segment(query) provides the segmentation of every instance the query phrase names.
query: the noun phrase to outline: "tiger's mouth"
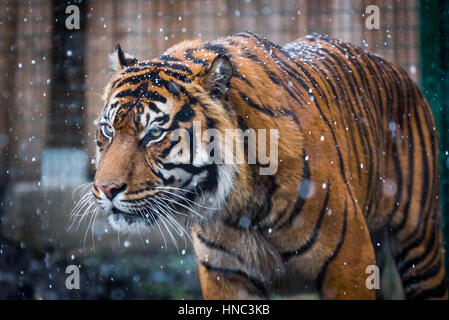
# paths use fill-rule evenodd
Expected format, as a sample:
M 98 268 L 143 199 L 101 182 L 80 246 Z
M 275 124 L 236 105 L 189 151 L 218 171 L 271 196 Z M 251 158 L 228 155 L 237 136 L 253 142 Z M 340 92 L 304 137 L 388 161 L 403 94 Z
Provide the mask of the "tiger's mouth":
M 115 207 L 112 207 L 110 216 L 108 220 L 111 226 L 117 231 L 126 233 L 130 233 L 143 232 L 147 231 L 150 226 L 152 226 L 155 220 L 151 219 L 146 219 L 141 215 L 137 213 L 123 211 Z
M 123 211 L 122 211 L 115 207 L 112 207 L 112 213 L 116 215 L 132 215 L 136 216 L 136 214 Z
M 136 199 L 130 199 L 116 198 L 108 202 L 100 198 L 100 205 L 108 216 L 108 221 L 114 230 L 125 233 L 136 234 L 140 232 L 147 232 L 155 227 L 161 231 L 163 229 L 170 233 L 174 232 L 182 237 L 187 233 L 182 222 L 177 219 L 184 219 L 189 222 L 194 218 L 205 218 L 202 214 L 196 211 L 203 209 L 215 209 L 200 203 L 196 203 L 193 196 L 197 194 L 189 190 L 189 194 L 185 195 L 176 188 L 160 187 L 160 192 Z
M 117 220 L 122 220 L 126 222 L 127 224 L 132 225 L 138 223 L 142 223 L 147 226 L 150 226 L 154 224 L 159 217 L 158 215 L 152 215 L 151 218 L 146 217 L 141 214 L 134 212 L 129 212 L 123 211 L 113 206 L 111 212 L 112 212 L 112 216 Z

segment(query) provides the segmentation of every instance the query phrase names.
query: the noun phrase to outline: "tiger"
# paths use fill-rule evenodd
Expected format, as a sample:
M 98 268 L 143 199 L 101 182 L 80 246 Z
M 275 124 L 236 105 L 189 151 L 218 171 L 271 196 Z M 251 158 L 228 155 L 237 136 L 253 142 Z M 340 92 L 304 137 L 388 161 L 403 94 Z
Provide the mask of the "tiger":
M 374 299 L 381 297 L 379 287 L 370 285 L 370 269 L 383 273 L 387 251 L 392 255 L 407 299 L 447 299 L 439 198 L 438 136 L 429 103 L 405 70 L 382 57 L 344 41 L 323 35 L 313 34 L 282 46 L 252 32 L 242 32 L 210 41 L 199 39 L 180 42 L 152 60 L 142 60 L 124 52 L 118 44 L 110 59 L 112 75 L 104 91 L 104 105 L 96 127 L 97 161 L 92 191 L 94 202 L 105 212 L 112 227 L 119 232 L 136 234 L 154 229 L 186 232 L 191 239 L 196 256 L 201 291 L 204 299 L 267 299 L 273 297 L 294 297 L 303 292 L 315 291 L 321 299 Z M 268 155 L 269 161 L 276 161 L 277 167 L 270 175 L 260 173 L 268 164 L 259 158 L 250 163 L 251 150 L 269 146 L 271 141 L 249 139 L 248 131 L 273 130 L 277 133 L 274 140 L 276 151 Z M 218 154 L 235 154 L 238 146 L 244 147 L 243 161 L 209 161 Z M 225 139 L 225 132 L 236 132 L 232 143 Z M 183 226 L 177 218 L 185 218 Z M 213 141 L 218 147 L 210 149 Z

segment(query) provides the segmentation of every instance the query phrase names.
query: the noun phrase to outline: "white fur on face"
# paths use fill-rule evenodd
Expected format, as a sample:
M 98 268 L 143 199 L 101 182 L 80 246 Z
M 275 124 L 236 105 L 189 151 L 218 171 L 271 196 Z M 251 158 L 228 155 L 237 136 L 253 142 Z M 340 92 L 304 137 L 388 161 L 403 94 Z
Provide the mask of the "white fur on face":
M 137 234 L 141 234 L 149 231 L 149 226 L 142 220 L 144 219 L 139 218 L 135 221 L 131 223 L 129 223 L 122 215 L 118 215 L 112 214 L 108 216 L 108 221 L 112 228 L 116 231 L 120 233 L 124 233 L 133 235 Z
M 226 164 L 224 163 L 217 164 L 218 171 L 217 184 L 217 188 L 213 193 L 206 195 L 206 204 L 208 207 L 221 208 L 235 183 L 235 179 L 237 168 L 235 163 Z M 185 189 L 192 190 L 205 179 L 208 179 L 206 170 L 198 174 L 194 175 L 178 167 L 169 170 L 163 169 L 160 170 L 165 179 L 173 177 L 177 186 L 180 186 L 191 178 L 193 179 Z M 190 143 L 186 143 L 182 140 L 172 149 L 166 159 L 166 163 L 181 163 L 190 164 L 190 147 L 193 137 L 190 137 Z M 206 142 L 201 140 L 201 136 L 197 133 L 197 141 L 192 164 L 197 169 L 212 163 L 206 147 Z M 233 144 L 220 144 L 225 148 L 225 152 L 233 152 Z M 215 152 L 223 152 L 220 150 L 215 150 Z

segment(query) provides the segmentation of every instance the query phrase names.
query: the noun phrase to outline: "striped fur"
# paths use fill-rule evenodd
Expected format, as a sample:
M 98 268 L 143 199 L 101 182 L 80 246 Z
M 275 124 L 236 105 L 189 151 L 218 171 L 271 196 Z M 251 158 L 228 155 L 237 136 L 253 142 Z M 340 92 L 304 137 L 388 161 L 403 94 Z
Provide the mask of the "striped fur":
M 105 106 L 99 123 L 110 123 L 109 129 L 100 124 L 98 131 L 99 160 L 93 193 L 104 209 L 112 212 L 110 220 L 117 229 L 126 230 L 144 229 L 168 215 L 155 202 L 179 199 L 170 205 L 179 213 L 191 214 L 189 203 L 203 218 L 192 219 L 191 231 L 197 257 L 204 298 L 265 298 L 272 295 L 289 295 L 316 288 L 325 299 L 372 299 L 376 292 L 365 287 L 367 266 L 376 264 L 382 267 L 382 252 L 387 246 L 391 249 L 408 298 L 447 298 L 439 205 L 438 143 L 434 122 L 429 105 L 417 87 L 402 69 L 380 57 L 344 42 L 317 35 L 307 37 L 281 47 L 253 33 L 245 32 L 211 42 L 185 41 L 171 48 L 158 58 L 139 61 L 118 51 L 119 68 L 105 90 Z M 202 129 L 279 129 L 279 166 L 275 175 L 265 176 L 259 174 L 260 164 L 204 164 L 205 146 L 201 141 L 192 153 L 188 163 L 179 163 L 179 145 L 187 141 L 172 143 L 167 135 L 178 127 L 192 133 L 193 121 L 200 121 Z M 125 186 L 123 191 L 109 202 L 96 186 L 112 184 Z M 166 135 L 152 144 L 145 135 L 152 122 L 158 124 Z M 183 202 L 173 194 L 163 193 L 161 186 L 184 189 Z M 232 152 L 231 146 L 223 144 L 225 151 Z M 112 127 L 112 137 L 106 137 Z

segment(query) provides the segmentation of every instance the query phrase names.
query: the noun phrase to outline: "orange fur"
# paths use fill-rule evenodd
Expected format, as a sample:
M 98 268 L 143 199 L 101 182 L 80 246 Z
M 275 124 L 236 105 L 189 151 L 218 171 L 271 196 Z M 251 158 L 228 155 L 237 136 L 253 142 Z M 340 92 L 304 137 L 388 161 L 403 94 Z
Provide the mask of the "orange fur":
M 108 140 L 98 128 L 100 159 L 94 184 L 127 183 L 125 199 L 137 201 L 161 195 L 155 187 L 165 184 L 157 171 L 164 166 L 164 150 L 169 150 L 170 142 L 166 138 L 145 148 L 138 147 L 144 126 L 138 121 L 156 98 L 164 101 L 158 107 L 165 108 L 172 126 L 176 117 L 188 120 L 179 122 L 179 128 L 190 129 L 193 121 L 200 121 L 203 131 L 211 126 L 220 132 L 230 129 L 277 129 L 279 133 L 278 170 L 272 177 L 258 174 L 261 163 L 208 167 L 205 193 L 213 197 L 223 182 L 222 174 L 233 172 L 223 202 L 212 211 L 203 210 L 206 219 L 192 219 L 191 230 L 199 266 L 200 279 L 204 297 L 209 299 L 248 298 L 266 298 L 273 294 L 288 295 L 315 288 L 327 299 L 373 299 L 376 293 L 366 288 L 366 267 L 381 263 L 379 250 L 387 246 L 386 240 L 372 246 L 376 235 L 387 233 L 408 298 L 446 298 L 438 197 L 438 144 L 431 111 L 424 97 L 404 71 L 392 63 L 347 43 L 315 35 L 294 42 L 282 47 L 251 33 L 242 33 L 211 42 L 185 41 L 168 50 L 160 57 L 127 65 L 113 76 L 105 91 L 106 106 L 103 115 L 111 112 L 113 103 L 118 110 L 114 120 L 114 137 Z M 214 84 L 214 62 L 227 58 L 233 69 L 228 83 Z M 140 103 L 144 111 L 135 111 Z M 217 97 L 211 90 L 218 87 Z M 94 187 L 94 195 L 102 196 Z

